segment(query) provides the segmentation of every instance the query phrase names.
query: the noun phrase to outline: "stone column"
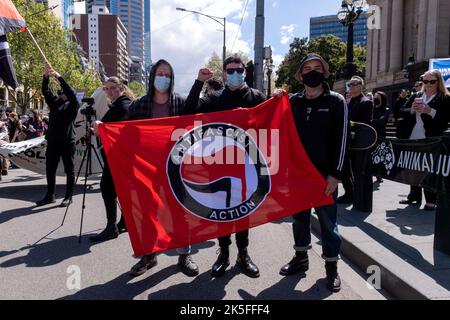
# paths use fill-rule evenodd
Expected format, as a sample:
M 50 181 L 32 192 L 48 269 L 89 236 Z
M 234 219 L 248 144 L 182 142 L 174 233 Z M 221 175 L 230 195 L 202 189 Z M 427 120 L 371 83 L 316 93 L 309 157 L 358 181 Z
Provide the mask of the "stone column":
M 391 14 L 392 2 L 385 0 L 380 3 L 382 4 L 381 11 L 381 23 L 380 46 L 380 60 L 379 71 L 382 73 L 387 72 L 389 67 L 389 61 L 390 57 L 389 52 L 390 47 L 391 19 Z
M 401 70 L 403 66 L 403 42 L 404 28 L 403 24 L 404 18 L 404 11 L 403 0 L 397 0 L 392 2 L 392 9 L 391 30 L 390 53 L 390 58 L 389 71 L 395 72 Z
M 418 26 L 417 49 L 417 56 L 416 61 L 419 62 L 425 60 L 425 50 L 427 43 L 426 33 L 427 29 L 428 7 L 428 1 L 419 0 Z

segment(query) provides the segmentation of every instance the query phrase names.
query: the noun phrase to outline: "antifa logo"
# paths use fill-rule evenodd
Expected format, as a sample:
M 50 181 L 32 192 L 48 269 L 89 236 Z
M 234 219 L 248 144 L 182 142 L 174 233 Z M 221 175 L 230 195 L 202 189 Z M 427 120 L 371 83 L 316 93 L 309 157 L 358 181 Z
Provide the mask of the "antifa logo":
M 204 125 L 193 129 L 180 138 L 173 148 L 167 161 L 167 172 L 170 186 L 175 197 L 184 208 L 197 217 L 216 222 L 226 222 L 239 220 L 250 215 L 262 204 L 270 190 L 270 176 L 268 172 L 267 162 L 251 136 L 241 128 L 229 124 L 218 123 Z
M 386 142 L 381 142 L 377 147 L 372 153 L 372 163 L 375 165 L 380 165 L 380 164 L 384 165 L 384 166 L 388 176 L 391 172 L 395 164 L 395 155 L 391 141 L 387 144 Z

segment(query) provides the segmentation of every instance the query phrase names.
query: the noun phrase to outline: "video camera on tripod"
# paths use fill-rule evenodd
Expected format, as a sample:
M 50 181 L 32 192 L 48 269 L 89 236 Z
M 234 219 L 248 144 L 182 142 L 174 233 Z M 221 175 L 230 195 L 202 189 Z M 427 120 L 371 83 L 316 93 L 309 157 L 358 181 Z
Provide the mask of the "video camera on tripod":
M 80 113 L 85 116 L 89 118 L 93 116 L 96 116 L 96 111 L 93 106 L 95 103 L 95 99 L 93 98 L 84 98 L 81 100 L 84 104 L 85 102 L 87 105 L 85 108 L 80 110 Z

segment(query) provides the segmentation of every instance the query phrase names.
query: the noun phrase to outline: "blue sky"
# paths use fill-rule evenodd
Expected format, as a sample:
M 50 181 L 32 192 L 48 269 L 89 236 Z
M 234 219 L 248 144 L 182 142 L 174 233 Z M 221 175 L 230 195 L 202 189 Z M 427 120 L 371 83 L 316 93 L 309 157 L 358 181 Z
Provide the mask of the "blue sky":
M 227 49 L 246 53 L 253 60 L 253 51 L 256 5 L 256 0 L 151 0 L 151 32 L 152 60 L 156 61 L 162 58 L 172 63 L 175 71 L 176 80 L 175 89 L 182 94 L 188 93 L 193 81 L 197 76 L 198 70 L 206 64 L 214 51 L 221 56 L 223 41 L 221 26 L 212 20 L 204 17 L 184 12 L 176 11 L 177 7 L 198 11 L 210 15 L 227 18 Z M 289 45 L 295 37 L 309 37 L 309 21 L 311 17 L 333 14 L 337 13 L 341 4 L 341 0 L 265 0 L 265 45 L 271 45 L 273 49 L 274 62 L 277 66 L 289 50 Z M 248 5 L 240 30 L 239 25 L 242 18 L 247 1 Z

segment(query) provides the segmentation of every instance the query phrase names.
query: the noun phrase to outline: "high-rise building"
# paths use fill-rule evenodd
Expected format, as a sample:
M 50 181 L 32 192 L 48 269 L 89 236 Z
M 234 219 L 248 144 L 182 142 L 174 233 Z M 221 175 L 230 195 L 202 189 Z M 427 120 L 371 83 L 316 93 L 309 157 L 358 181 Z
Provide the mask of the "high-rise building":
M 150 3 L 149 0 L 86 0 L 86 12 L 88 13 L 92 12 L 92 7 L 98 5 L 107 6 L 113 15 L 117 15 L 123 23 L 128 32 L 127 45 L 127 50 L 132 63 L 130 67 L 130 81 L 138 81 L 144 83 L 145 79 L 145 50 L 144 45 L 145 9 L 145 2 L 148 2 L 148 7 Z M 148 9 L 148 15 L 151 13 Z
M 314 39 L 322 36 L 329 35 L 334 35 L 341 39 L 342 41 L 347 42 L 348 28 L 341 24 L 336 15 L 331 15 L 318 17 L 314 17 L 310 19 L 310 39 Z M 354 41 L 355 45 L 366 46 L 367 42 L 368 27 L 367 26 L 367 14 L 363 13 L 355 23 L 354 26 Z
M 73 6 L 73 0 L 35 0 L 35 2 L 40 3 L 46 4 L 49 8 L 53 7 L 52 12 L 61 20 L 62 24 L 62 26 L 66 28 L 70 28 L 70 15 L 72 14 Z
M 150 11 L 150 0 L 144 0 L 144 57 L 145 65 L 146 69 L 150 68 L 152 64 L 151 55 L 151 20 Z
M 74 29 L 74 33 L 77 41 L 88 54 L 90 59 L 94 61 L 97 71 L 101 62 L 107 75 L 108 76 L 117 76 L 122 80 L 128 81 L 128 75 L 129 69 L 127 49 L 127 30 L 124 25 L 117 16 L 109 14 L 109 10 L 106 7 L 94 6 L 90 9 L 92 13 L 77 15 L 80 29 Z

